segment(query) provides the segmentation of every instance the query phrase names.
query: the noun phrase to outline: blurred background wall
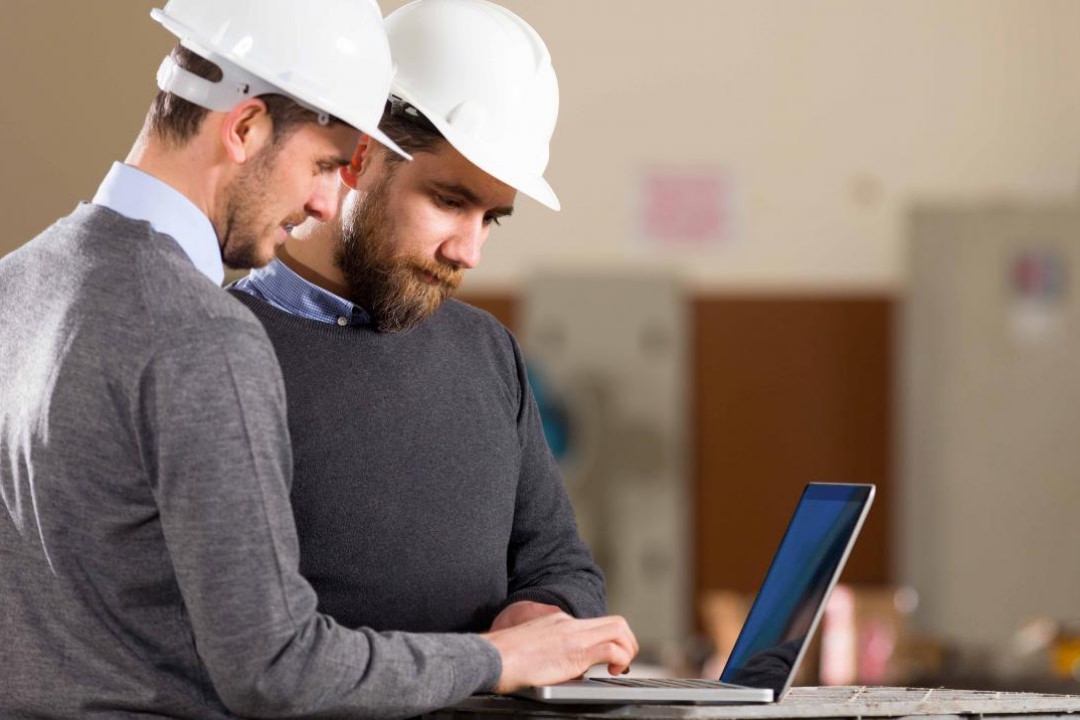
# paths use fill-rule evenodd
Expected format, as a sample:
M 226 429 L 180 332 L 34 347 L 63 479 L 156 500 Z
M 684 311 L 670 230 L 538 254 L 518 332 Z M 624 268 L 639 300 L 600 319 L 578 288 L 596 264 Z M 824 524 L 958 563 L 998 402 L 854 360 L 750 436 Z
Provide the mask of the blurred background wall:
M 672 266 L 700 287 L 726 289 L 897 289 L 904 277 L 902 243 L 904 204 L 914 197 L 1070 197 L 1076 192 L 1080 94 L 1080 47 L 1072 40 L 1080 9 L 1072 0 L 811 0 L 681 0 L 661 5 L 633 0 L 508 0 L 504 5 L 526 17 L 547 41 L 560 77 L 563 104 L 548 173 L 566 208 L 556 215 L 523 201 L 514 222 L 492 239 L 472 285 L 509 288 L 537 264 L 607 267 L 645 264 Z M 153 74 L 172 37 L 148 19 L 148 0 L 7 0 L 0 35 L 0 58 L 9 69 L 0 116 L 6 137 L 0 189 L 13 211 L 0 250 L 14 248 L 90 193 L 112 160 L 125 155 L 155 89 Z M 639 243 L 633 202 L 644 174 L 656 166 L 718 167 L 733 186 L 733 228 L 726 243 L 677 253 Z M 383 0 L 385 13 L 403 3 Z
M 754 592 L 802 484 L 810 480 L 878 483 L 880 498 L 844 578 L 880 590 L 912 585 L 922 599 L 911 623 L 938 648 L 1003 648 L 1026 618 L 1046 615 L 1043 637 L 1068 637 L 1066 622 L 1080 616 L 1080 566 L 1063 561 L 1078 539 L 1061 528 L 1080 512 L 1075 431 L 1068 408 L 1046 406 L 1048 397 L 1073 398 L 1068 362 L 1077 333 L 1073 259 L 1074 223 L 1024 223 L 986 259 L 965 260 L 967 251 L 935 256 L 957 234 L 936 229 L 956 212 L 968 218 L 1038 206 L 1073 207 L 1080 175 L 1080 3 L 1068 0 L 704 0 L 503 0 L 545 37 L 561 80 L 562 106 L 548 177 L 564 204 L 557 214 L 522 198 L 513 219 L 495 231 L 463 292 L 515 329 L 566 410 L 580 447 L 599 437 L 582 422 L 632 428 L 607 444 L 609 469 L 643 446 L 656 452 L 635 455 L 659 494 L 658 538 L 610 560 L 625 583 L 612 605 L 649 629 L 654 606 L 672 616 L 654 625 L 658 648 L 708 627 L 698 611 L 711 591 Z M 173 38 L 149 19 L 149 0 L 7 0 L 0 30 L 0 63 L 8 69 L 0 112 L 3 136 L 0 190 L 8 229 L 0 240 L 0 254 L 10 252 L 92 193 L 111 162 L 125 157 L 155 90 L 154 73 Z M 1006 327 L 1014 303 L 1032 300 L 1049 322 L 1054 373 L 999 367 L 1007 346 L 990 339 L 965 356 L 932 321 L 957 306 L 958 323 Z M 650 289 L 668 314 L 621 324 L 607 321 L 632 306 L 632 292 L 586 312 L 556 311 L 551 292 L 588 294 L 596 286 Z M 942 457 L 981 457 L 1002 445 L 1003 429 L 979 429 L 1018 402 L 1044 427 L 1028 442 L 1017 425 L 1024 467 L 989 461 L 965 470 Z M 576 341 L 582 327 L 612 333 L 612 347 L 638 348 L 607 355 L 607 380 L 575 385 L 597 361 Z M 980 389 L 1026 374 L 1051 378 L 1040 393 L 979 406 Z M 1053 287 L 1013 287 L 1017 262 L 1051 244 L 1047 273 L 1066 278 Z M 1031 520 L 997 561 L 1019 502 L 1038 497 Z M 991 290 L 949 302 L 951 280 L 973 273 Z M 656 413 L 618 403 L 655 381 Z M 611 529 L 575 491 L 588 532 L 633 532 Z M 987 372 L 978 388 L 949 393 L 971 367 Z M 564 460 L 569 482 L 590 483 L 572 450 Z M 675 590 L 646 602 L 635 595 L 648 582 Z M 1007 492 L 1008 501 L 968 506 L 966 497 Z M 939 209 L 938 221 L 914 222 L 926 205 Z M 1038 523 L 1038 507 L 1058 509 L 1053 523 Z M 951 371 L 925 373 L 954 357 L 964 358 Z M 958 402 L 955 413 L 934 405 L 943 396 Z M 1056 542 L 1045 572 L 1032 569 Z M 941 444 L 957 436 L 966 442 L 943 454 Z M 1006 605 L 993 601 L 1000 587 L 1012 588 Z M 933 425 L 943 412 L 958 425 Z M 979 232 L 959 233 L 980 247 Z M 384 0 L 385 13 L 403 3 Z

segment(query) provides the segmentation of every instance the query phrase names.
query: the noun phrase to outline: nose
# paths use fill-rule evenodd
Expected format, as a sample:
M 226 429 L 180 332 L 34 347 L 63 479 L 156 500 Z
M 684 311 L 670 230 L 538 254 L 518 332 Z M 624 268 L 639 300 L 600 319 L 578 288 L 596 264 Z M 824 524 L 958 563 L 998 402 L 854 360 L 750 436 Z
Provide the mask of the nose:
M 338 189 L 339 182 L 337 173 L 323 173 L 318 176 L 312 193 L 304 207 L 306 214 L 324 223 L 334 219 L 338 211 L 338 200 L 339 196 Z
M 483 245 L 489 232 L 481 220 L 474 222 L 463 222 L 453 236 L 444 242 L 440 248 L 440 254 L 443 260 L 456 266 L 466 269 L 474 269 L 480 263 Z

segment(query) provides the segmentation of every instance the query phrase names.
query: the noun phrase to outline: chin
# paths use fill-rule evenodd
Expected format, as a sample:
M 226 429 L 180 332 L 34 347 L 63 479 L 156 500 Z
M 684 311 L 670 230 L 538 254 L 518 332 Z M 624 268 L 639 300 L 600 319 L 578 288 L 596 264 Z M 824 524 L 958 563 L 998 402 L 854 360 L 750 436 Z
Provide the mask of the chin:
M 268 264 L 273 261 L 276 257 L 277 253 L 277 248 L 275 247 L 268 252 L 265 256 L 260 258 L 261 262 L 257 267 L 262 267 Z
M 284 245 L 284 241 L 279 240 L 276 235 L 264 239 L 261 243 L 253 247 L 251 254 L 254 263 L 252 267 L 263 267 L 272 261 L 276 256 L 278 249 Z
M 226 253 L 223 258 L 224 265 L 235 270 L 246 270 L 264 267 L 272 261 L 276 255 L 277 246 L 268 242 L 262 245 L 250 245 L 239 251 L 234 251 Z

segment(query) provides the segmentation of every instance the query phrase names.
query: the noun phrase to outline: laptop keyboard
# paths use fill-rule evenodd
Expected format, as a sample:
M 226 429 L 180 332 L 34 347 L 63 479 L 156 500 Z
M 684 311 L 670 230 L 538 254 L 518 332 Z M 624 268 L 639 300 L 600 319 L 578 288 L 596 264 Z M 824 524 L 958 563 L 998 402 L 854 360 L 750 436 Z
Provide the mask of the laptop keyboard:
M 709 689 L 719 689 L 733 686 L 717 681 L 700 679 L 668 679 L 646 678 L 634 679 L 612 678 L 594 678 L 589 681 L 624 687 L 643 688 L 686 688 Z

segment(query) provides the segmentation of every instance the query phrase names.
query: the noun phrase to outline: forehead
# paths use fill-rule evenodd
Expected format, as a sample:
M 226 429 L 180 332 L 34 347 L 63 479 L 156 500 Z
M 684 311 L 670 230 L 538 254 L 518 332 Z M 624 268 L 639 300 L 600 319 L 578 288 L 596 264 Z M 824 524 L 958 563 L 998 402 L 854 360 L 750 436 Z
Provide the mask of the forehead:
M 397 169 L 397 173 L 404 180 L 413 184 L 427 184 L 448 187 L 456 186 L 469 191 L 482 205 L 497 206 L 511 206 L 516 196 L 516 190 L 482 170 L 468 160 L 447 142 L 441 142 L 435 150 L 414 153 L 412 162 L 403 162 Z

